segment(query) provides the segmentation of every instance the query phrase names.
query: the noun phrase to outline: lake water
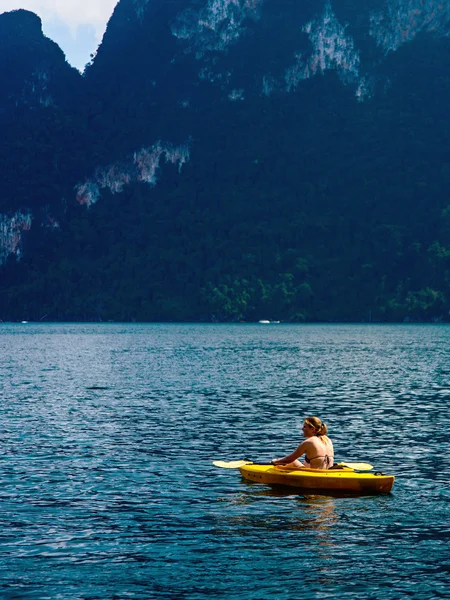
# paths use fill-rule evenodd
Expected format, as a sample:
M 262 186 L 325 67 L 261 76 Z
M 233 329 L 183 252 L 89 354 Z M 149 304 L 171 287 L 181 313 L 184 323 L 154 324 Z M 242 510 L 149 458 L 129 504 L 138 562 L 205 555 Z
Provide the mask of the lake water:
M 258 325 L 0 324 L 0 505 L 0 598 L 11 599 L 152 599 L 201 600 L 213 595 L 232 600 L 292 600 L 300 598 L 450 598 L 450 493 L 449 480 L 450 326 L 438 325 Z M 264 460 L 291 452 L 301 440 L 302 418 L 316 414 L 327 423 L 339 460 L 372 462 L 378 470 L 397 475 L 392 495 L 372 497 L 342 498 L 275 493 L 263 485 L 244 483 L 238 471 L 217 469 L 210 461 L 244 459 Z

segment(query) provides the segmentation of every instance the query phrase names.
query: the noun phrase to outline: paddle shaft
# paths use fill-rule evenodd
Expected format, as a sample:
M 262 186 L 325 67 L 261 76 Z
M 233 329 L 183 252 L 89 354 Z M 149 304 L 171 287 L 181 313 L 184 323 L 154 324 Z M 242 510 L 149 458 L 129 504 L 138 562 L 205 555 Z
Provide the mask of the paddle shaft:
M 243 460 L 233 461 L 222 461 L 213 461 L 214 465 L 221 468 L 227 468 L 231 469 L 238 468 L 247 464 L 252 464 L 262 466 L 285 466 L 283 465 L 273 465 L 269 462 L 256 462 Z M 365 463 L 360 463 L 340 462 L 335 466 L 344 466 L 354 470 L 364 471 L 368 471 L 374 468 L 371 464 Z

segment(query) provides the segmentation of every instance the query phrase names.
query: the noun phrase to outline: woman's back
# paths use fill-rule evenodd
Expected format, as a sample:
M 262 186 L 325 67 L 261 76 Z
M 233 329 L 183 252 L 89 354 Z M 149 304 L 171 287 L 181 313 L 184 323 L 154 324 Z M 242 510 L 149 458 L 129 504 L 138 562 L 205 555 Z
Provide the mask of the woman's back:
M 312 416 L 305 419 L 302 428 L 303 434 L 306 439 L 293 452 L 286 456 L 281 458 L 272 460 L 272 464 L 277 465 L 286 465 L 295 468 L 302 468 L 327 469 L 333 466 L 334 462 L 334 451 L 332 441 L 327 435 L 327 426 L 317 417 Z M 305 460 L 303 465 L 298 459 L 304 454 Z
M 305 466 L 316 469 L 327 469 L 333 466 L 334 462 L 334 448 L 331 439 L 325 435 L 315 436 L 308 440 L 308 445 L 309 447 L 306 453 L 305 460 Z

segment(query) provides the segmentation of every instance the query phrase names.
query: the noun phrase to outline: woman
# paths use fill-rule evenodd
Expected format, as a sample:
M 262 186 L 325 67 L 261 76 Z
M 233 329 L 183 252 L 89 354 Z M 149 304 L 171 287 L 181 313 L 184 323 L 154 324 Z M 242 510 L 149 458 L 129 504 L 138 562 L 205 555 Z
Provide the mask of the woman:
M 332 441 L 327 435 L 327 426 L 317 417 L 309 417 L 305 419 L 302 429 L 305 440 L 297 448 L 294 452 L 284 457 L 270 461 L 274 465 L 284 465 L 293 468 L 327 469 L 333 466 L 334 462 L 334 451 Z M 304 465 L 297 459 L 305 453 Z

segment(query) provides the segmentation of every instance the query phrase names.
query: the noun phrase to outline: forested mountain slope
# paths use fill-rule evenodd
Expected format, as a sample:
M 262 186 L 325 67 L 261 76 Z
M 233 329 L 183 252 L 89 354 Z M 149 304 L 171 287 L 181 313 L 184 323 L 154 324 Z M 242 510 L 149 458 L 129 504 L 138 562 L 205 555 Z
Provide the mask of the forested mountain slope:
M 266 318 L 289 320 L 448 320 L 450 304 L 450 116 L 447 109 L 450 99 L 450 8 L 438 0 L 332 0 L 120 0 L 96 55 L 82 76 L 69 66 L 57 46 L 43 36 L 37 17 L 25 11 L 0 15 L 0 38 L 10 57 L 0 57 L 0 114 L 7 136 L 1 151 L 0 238 L 1 278 L 0 319 L 251 320 Z

